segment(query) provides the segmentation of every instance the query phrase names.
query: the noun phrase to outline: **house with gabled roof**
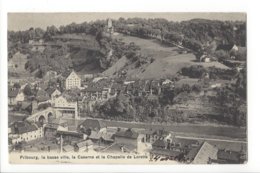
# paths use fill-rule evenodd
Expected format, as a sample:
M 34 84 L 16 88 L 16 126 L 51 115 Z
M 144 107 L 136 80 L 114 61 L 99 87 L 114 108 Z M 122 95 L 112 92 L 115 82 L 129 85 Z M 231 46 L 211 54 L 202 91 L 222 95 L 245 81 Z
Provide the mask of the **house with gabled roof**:
M 151 143 L 151 144 L 155 142 L 155 141 L 159 139 L 162 140 L 166 141 L 170 136 L 171 138 L 171 133 L 169 133 L 169 132 L 162 129 L 146 129 L 139 132 L 140 133 L 145 135 L 145 142 L 147 143 Z
M 50 71 L 47 71 L 45 75 L 43 77 L 44 80 L 47 81 L 48 81 L 57 77 L 57 72 L 52 70 L 48 70 Z
M 14 54 L 12 58 L 8 61 L 8 69 L 9 71 L 19 73 L 24 72 L 26 71 L 25 66 L 25 65 L 27 62 L 27 60 L 28 62 L 27 57 L 29 55 L 23 54 L 18 51 L 18 52 Z
M 49 95 L 51 99 L 52 103 L 54 102 L 55 98 L 61 95 L 61 92 L 56 88 L 48 88 L 46 91 Z
M 25 97 L 23 92 L 16 88 L 11 88 L 10 86 L 8 89 L 8 105 L 12 106 L 18 104 L 16 103 L 24 101 Z
M 11 137 L 13 145 L 14 144 L 18 144 L 16 143 L 24 141 L 26 142 L 38 139 L 43 137 L 43 127 L 41 127 L 34 123 L 31 123 L 27 121 L 17 121 L 9 125 L 10 130 L 9 137 L 10 139 Z
M 77 119 L 78 117 L 78 104 L 76 99 L 75 101 L 73 97 L 67 96 L 63 94 L 55 98 L 54 101 L 53 107 L 56 111 L 56 116 L 59 117 L 71 117 Z
M 191 148 L 189 152 L 185 155 L 185 159 L 187 163 L 198 164 L 206 164 L 210 163 L 211 160 L 216 160 L 217 158 L 218 148 L 212 145 L 207 142 L 204 142 L 198 146 Z
M 55 138 L 57 133 L 57 131 L 62 130 L 68 130 L 68 125 L 67 121 L 64 120 L 60 118 L 56 119 L 50 119 L 48 123 L 45 125 L 44 130 L 44 136 L 48 139 Z
M 73 146 L 68 144 L 68 145 L 63 146 L 63 151 L 66 152 L 74 152 L 74 147 Z
M 94 143 L 99 143 L 101 139 L 101 135 L 102 133 L 101 132 L 92 130 L 89 136 L 88 135 L 88 139 L 92 140 Z
M 242 151 L 238 152 L 240 151 L 222 150 L 224 149 L 217 151 L 217 160 L 214 160 L 212 157 L 211 162 L 213 163 L 230 164 L 238 164 L 243 163 L 246 159 L 245 155 Z
M 119 153 L 136 153 L 136 147 L 130 144 L 126 145 L 122 144 L 114 143 L 113 144 L 107 147 L 100 152 L 109 153 L 114 153 L 112 154 Z
M 85 141 L 81 141 L 75 144 L 74 149 L 74 151 L 78 152 L 82 152 L 91 150 L 93 147 L 93 142 L 90 140 L 83 140 Z
M 87 119 L 78 126 L 78 130 L 86 133 L 87 131 L 92 132 L 90 131 L 95 131 L 97 132 L 105 130 L 106 126 L 102 121 L 95 119 L 88 119 L 90 118 Z
M 50 100 L 51 102 L 49 94 L 44 90 L 40 88 L 41 89 L 37 89 L 39 90 L 37 91 L 35 99 L 37 103 L 38 106 L 38 110 L 40 107 L 50 106 Z M 46 105 L 44 106 L 42 105 Z
M 120 130 L 114 134 L 114 139 L 115 143 L 126 146 L 134 146 L 136 149 L 136 151 L 139 151 L 140 146 L 145 142 L 145 135 L 137 132 L 132 129 L 128 129 L 126 130 L 122 129 Z
M 65 82 L 65 89 L 68 90 L 74 88 L 81 88 L 81 78 L 77 75 L 75 71 L 74 70 L 66 77 Z

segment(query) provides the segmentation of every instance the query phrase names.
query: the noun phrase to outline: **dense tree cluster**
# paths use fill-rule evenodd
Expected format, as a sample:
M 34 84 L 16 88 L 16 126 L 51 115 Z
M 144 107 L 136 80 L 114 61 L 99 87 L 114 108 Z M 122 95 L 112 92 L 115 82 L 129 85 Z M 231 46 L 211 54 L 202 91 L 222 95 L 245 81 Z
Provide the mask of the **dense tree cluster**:
M 182 41 L 185 37 L 186 42 L 195 40 L 202 44 L 213 39 L 213 38 L 217 38 L 227 43 L 227 44 L 236 43 L 237 45 L 244 46 L 246 45 L 246 26 L 245 22 L 235 21 L 219 21 L 215 20 L 195 19 L 187 21 L 177 22 L 169 21 L 165 19 L 158 18 L 154 19 L 134 18 L 130 18 L 126 19 L 122 18 L 117 19 L 119 20 L 113 20 L 113 24 L 116 31 L 123 33 L 145 38 L 157 37 L 161 37 L 161 39 L 168 39 L 177 42 Z M 84 22 L 80 24 L 72 23 L 68 25 L 57 28 L 55 26 L 51 26 L 47 27 L 46 31 L 39 28 L 31 28 L 25 31 L 20 31 L 16 32 L 12 31 L 8 31 L 8 40 L 13 42 L 20 41 L 26 43 L 31 39 L 44 37 L 44 38 L 48 39 L 53 35 L 69 33 L 85 33 L 89 34 L 96 35 L 100 34 L 100 31 L 103 31 L 106 24 L 106 20 L 98 20 L 94 22 Z
M 122 18 L 115 22 L 115 27 L 117 31 L 122 33 L 136 36 L 144 38 L 158 37 L 162 40 L 167 40 L 172 41 L 177 43 L 183 41 L 183 45 L 193 50 L 198 51 L 201 45 L 216 38 L 220 40 L 226 44 L 232 44 L 236 43 L 237 45 L 244 46 L 246 45 L 246 26 L 245 22 L 233 21 L 222 21 L 199 19 L 195 19 L 187 21 L 179 22 L 174 22 L 168 21 L 164 19 L 142 19 L 138 18 L 124 19 Z
M 189 67 L 185 67 L 181 69 L 181 74 L 185 76 L 187 76 L 191 78 L 201 78 L 208 74 L 210 79 L 216 79 L 231 80 L 235 78 L 238 73 L 235 69 L 224 69 L 213 67 L 204 68 L 203 66 L 199 65 L 193 65 Z
M 221 120 L 227 122 L 227 123 L 239 126 L 245 126 L 247 121 L 246 104 L 245 100 L 240 98 L 242 97 L 236 92 L 236 88 L 233 88 L 227 87 L 225 88 L 221 88 L 218 90 L 216 99 L 214 103 L 217 104 L 219 104 L 223 109 L 223 113 L 221 117 Z
M 237 77 L 236 86 L 235 84 L 236 88 L 236 91 L 239 95 L 245 99 L 246 99 L 247 95 L 247 72 L 246 68 L 245 68 L 241 70 Z
M 191 78 L 201 78 L 207 71 L 203 66 L 199 65 L 193 65 L 189 67 L 185 67 L 181 69 L 181 74 L 185 76 L 189 76 Z
M 42 78 L 45 74 L 46 72 L 50 70 L 54 70 L 60 73 L 63 73 L 69 69 L 73 66 L 71 59 L 67 58 L 64 58 L 64 55 L 68 52 L 64 52 L 60 49 L 46 48 L 43 53 L 39 52 L 35 52 L 30 54 L 29 59 L 26 65 L 26 69 L 27 69 L 31 72 L 35 72 L 33 71 L 37 70 L 36 76 Z
M 201 54 L 204 44 L 216 38 L 223 41 L 227 44 L 236 43 L 237 45 L 244 46 L 246 45 L 246 29 L 245 22 L 231 21 L 216 21 L 212 20 L 196 19 L 180 22 L 174 22 L 159 18 L 155 19 L 131 18 L 126 19 L 120 18 L 117 20 L 113 20 L 114 31 L 143 38 L 156 38 L 165 41 L 173 42 L 176 44 L 181 45 L 189 49 L 199 56 Z M 137 66 L 139 66 L 150 61 L 148 57 L 143 57 L 138 53 L 140 48 L 133 44 L 125 45 L 118 41 L 112 40 L 108 34 L 106 34 L 106 28 L 107 20 L 97 20 L 93 22 L 84 22 L 80 24 L 72 23 L 68 25 L 57 28 L 55 25 L 48 26 L 46 30 L 39 28 L 30 28 L 24 31 L 8 31 L 8 39 L 9 57 L 11 57 L 16 50 L 20 43 L 27 43 L 31 40 L 35 40 L 42 38 L 46 41 L 51 41 L 54 36 L 65 34 L 89 34 L 94 36 L 100 47 L 94 53 L 97 61 L 101 69 L 106 69 L 111 66 L 120 58 L 124 55 L 133 62 L 138 61 Z M 38 64 L 30 61 L 28 65 L 31 70 L 37 68 Z M 244 51 L 238 53 L 237 57 L 240 59 L 244 59 L 246 57 Z M 224 57 L 227 55 L 222 52 L 215 52 L 220 57 Z M 71 66 L 71 62 L 66 62 L 65 67 Z M 40 69 L 39 76 L 41 76 L 41 71 L 45 71 L 44 69 Z M 54 57 L 61 56 L 55 54 L 50 57 Z M 114 55 L 110 56 L 111 50 L 112 50 Z M 91 40 L 86 41 L 91 43 Z M 78 64 L 85 64 L 81 62 Z M 89 47 L 87 44 L 85 47 Z
M 28 43 L 30 39 L 31 40 L 36 39 L 43 38 L 44 34 L 46 33 L 43 29 L 39 28 L 29 28 L 28 30 L 22 31 L 18 31 L 16 32 L 12 31 L 8 31 L 8 42 L 11 42 L 16 43 L 14 42 Z
M 214 67 L 209 67 L 208 69 L 210 78 L 212 79 L 216 79 L 231 80 L 235 78 L 238 73 L 237 72 L 235 69 L 222 69 Z
M 146 121 L 153 122 L 161 122 L 159 123 L 166 122 L 183 122 L 188 120 L 188 116 L 186 116 L 185 112 L 181 111 L 176 111 L 168 110 L 169 106 L 174 104 L 173 99 L 177 96 L 182 93 L 188 94 L 189 93 L 201 91 L 201 87 L 199 85 L 195 85 L 191 86 L 184 84 L 183 86 L 175 88 L 169 87 L 165 87 L 160 94 L 151 96 L 151 95 L 142 96 L 134 95 L 130 94 L 126 95 L 121 94 L 115 98 L 109 100 L 103 104 L 98 106 L 95 110 L 99 111 L 96 116 L 108 119 L 124 120 L 129 121 L 133 121 L 133 120 L 142 122 Z
M 129 120 L 133 120 L 134 113 L 129 98 L 123 95 L 120 95 L 116 97 L 116 98 L 108 100 L 105 104 L 101 105 L 100 106 L 97 110 L 99 110 L 100 115 L 105 118 L 111 119 L 118 119 Z

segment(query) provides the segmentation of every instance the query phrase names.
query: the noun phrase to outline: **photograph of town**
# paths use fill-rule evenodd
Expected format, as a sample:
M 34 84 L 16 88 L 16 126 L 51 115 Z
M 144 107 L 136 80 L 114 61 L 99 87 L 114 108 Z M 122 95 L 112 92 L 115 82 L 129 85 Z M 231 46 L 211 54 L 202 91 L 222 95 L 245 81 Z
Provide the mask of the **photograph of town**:
M 79 154 L 83 157 L 89 153 L 108 155 L 113 159 L 113 155 L 129 154 L 142 157 L 150 164 L 241 164 L 247 163 L 247 72 L 246 13 L 240 13 L 8 13 L 8 138 L 9 154 L 42 153 L 46 154 L 51 153 L 66 154 L 70 153 Z M 106 164 L 106 159 L 101 162 Z

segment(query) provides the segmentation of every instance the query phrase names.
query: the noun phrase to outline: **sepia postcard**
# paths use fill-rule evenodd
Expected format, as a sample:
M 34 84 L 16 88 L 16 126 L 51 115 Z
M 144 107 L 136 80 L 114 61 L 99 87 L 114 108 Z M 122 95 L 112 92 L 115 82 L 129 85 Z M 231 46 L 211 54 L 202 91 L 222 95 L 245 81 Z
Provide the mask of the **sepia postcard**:
M 139 13 L 100 13 L 82 13 L 8 13 L 7 43 L 8 47 L 8 134 L 9 164 L 56 164 L 60 163 L 95 164 L 217 164 L 244 164 L 248 161 L 247 130 L 247 38 L 246 13 L 158 13 L 147 12 Z

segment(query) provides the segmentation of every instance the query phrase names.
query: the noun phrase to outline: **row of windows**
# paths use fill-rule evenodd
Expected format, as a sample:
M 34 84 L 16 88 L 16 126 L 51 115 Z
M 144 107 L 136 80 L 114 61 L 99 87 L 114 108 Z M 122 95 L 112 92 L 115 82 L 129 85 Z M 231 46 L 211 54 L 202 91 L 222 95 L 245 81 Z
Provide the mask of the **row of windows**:
M 74 81 L 78 80 L 79 81 L 81 79 L 75 78 L 71 77 L 73 78 L 68 78 L 67 80 L 69 81 L 76 80 Z
M 27 140 L 28 142 L 29 138 L 30 137 L 22 137 L 21 135 L 20 139 L 23 140 Z M 35 136 L 31 135 L 30 138 L 30 139 L 35 138 L 37 138 L 37 135 L 33 135 Z M 39 135 L 40 138 L 42 135 Z
M 80 83 L 80 80 L 68 80 L 67 83 Z
M 67 85 L 69 85 L 78 84 L 79 86 L 80 82 L 68 82 Z
M 54 106 L 59 107 L 72 107 L 73 108 L 77 106 L 76 104 L 68 104 L 58 103 Z

